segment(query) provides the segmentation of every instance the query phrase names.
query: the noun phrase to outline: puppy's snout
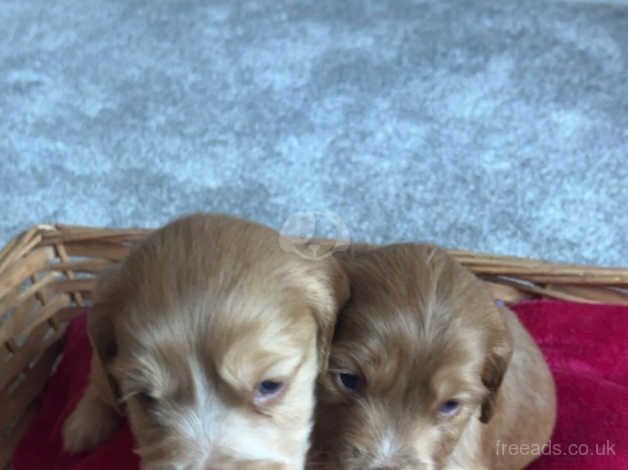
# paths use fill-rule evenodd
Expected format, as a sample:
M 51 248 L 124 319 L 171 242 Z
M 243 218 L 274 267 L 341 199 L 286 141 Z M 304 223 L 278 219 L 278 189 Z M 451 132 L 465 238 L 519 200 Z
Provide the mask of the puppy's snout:
M 419 467 L 414 466 L 400 465 L 384 465 L 386 466 L 381 466 L 373 467 L 369 470 L 411 470 L 409 469 L 416 470 L 423 470 L 425 467 L 421 465 L 417 466 Z
M 392 464 L 388 465 L 378 466 L 370 468 L 370 470 L 428 470 L 428 468 L 434 468 L 420 463 L 416 463 L 412 465 L 403 464 L 401 465 Z
M 203 469 L 205 470 L 285 470 L 288 468 L 285 464 L 269 461 L 224 461 L 217 464 L 213 463 Z

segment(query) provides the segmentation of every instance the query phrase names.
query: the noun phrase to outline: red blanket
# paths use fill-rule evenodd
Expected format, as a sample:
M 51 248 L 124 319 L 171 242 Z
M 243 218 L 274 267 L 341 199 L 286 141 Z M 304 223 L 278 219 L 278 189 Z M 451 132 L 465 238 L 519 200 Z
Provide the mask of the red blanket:
M 547 301 L 536 301 L 518 304 L 514 309 L 540 345 L 553 371 L 557 383 L 559 408 L 557 426 L 550 444 L 544 451 L 544 455 L 531 466 L 535 470 L 573 469 L 578 470 L 615 470 L 628 469 L 628 356 L 628 307 L 605 306 Z M 98 449 L 86 454 L 71 456 L 62 451 L 61 430 L 63 421 L 76 404 L 86 384 L 90 359 L 90 348 L 86 333 L 86 318 L 83 314 L 71 324 L 66 335 L 65 354 L 44 395 L 42 407 L 14 454 L 12 463 L 15 470 L 83 470 L 138 469 L 138 459 L 132 451 L 133 440 L 126 425 Z

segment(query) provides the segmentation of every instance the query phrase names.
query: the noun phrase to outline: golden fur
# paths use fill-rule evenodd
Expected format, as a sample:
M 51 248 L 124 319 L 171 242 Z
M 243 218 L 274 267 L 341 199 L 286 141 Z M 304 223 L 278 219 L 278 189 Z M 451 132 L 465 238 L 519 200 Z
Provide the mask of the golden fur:
M 349 295 L 348 280 L 334 258 L 314 262 L 280 250 L 277 233 L 268 227 L 226 216 L 197 214 L 172 222 L 143 241 L 115 271 L 102 278 L 88 324 L 94 351 L 90 382 L 82 400 L 64 425 L 64 444 L 69 451 L 81 451 L 96 446 L 110 435 L 121 419 L 115 410 L 118 405 L 127 412 L 144 469 L 247 469 L 288 470 L 302 468 L 308 446 L 314 405 L 314 387 L 319 371 L 324 371 L 337 311 Z M 261 393 L 263 380 L 281 383 L 277 393 Z
M 555 394 L 553 380 L 540 351 L 511 311 L 497 306 L 480 280 L 441 250 L 432 246 L 413 244 L 400 244 L 377 248 L 355 248 L 341 257 L 353 288 L 351 300 L 340 314 L 333 343 L 328 376 L 321 382 L 313 449 L 310 455 L 310 468 L 349 470 L 521 469 L 534 458 L 527 455 L 499 455 L 498 442 L 542 446 L 549 439 L 555 421 Z M 358 386 L 350 390 L 343 385 L 341 373 L 361 378 Z M 456 403 L 454 412 L 444 412 L 452 399 Z

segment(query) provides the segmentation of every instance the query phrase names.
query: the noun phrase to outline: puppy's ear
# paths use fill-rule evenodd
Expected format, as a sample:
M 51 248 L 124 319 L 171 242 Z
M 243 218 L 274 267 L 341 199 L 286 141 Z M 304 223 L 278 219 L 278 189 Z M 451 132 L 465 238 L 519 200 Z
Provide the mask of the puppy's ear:
M 117 346 L 114 333 L 114 316 L 120 308 L 119 275 L 119 268 L 115 267 L 102 274 L 95 291 L 94 304 L 88 316 L 87 328 L 92 348 L 92 381 L 97 382 L 102 390 L 103 398 L 118 411 L 119 388 L 117 383 L 109 371 L 110 366 L 117 353 Z
M 482 376 L 482 381 L 488 392 L 482 403 L 480 421 L 487 424 L 493 416 L 499 389 L 501 385 L 505 374 L 509 365 L 512 354 L 512 338 L 504 318 L 504 312 L 499 308 L 494 308 L 495 314 L 500 316 L 495 318 L 496 324 L 491 330 L 491 335 L 489 348 L 483 369 Z
M 335 258 L 331 257 L 321 261 L 326 264 L 326 274 L 323 282 L 315 286 L 315 290 L 312 297 L 312 310 L 314 314 L 318 329 L 318 335 L 319 367 L 321 374 L 325 373 L 328 367 L 329 357 L 337 316 L 340 310 L 347 302 L 350 296 L 350 284 L 348 276 Z

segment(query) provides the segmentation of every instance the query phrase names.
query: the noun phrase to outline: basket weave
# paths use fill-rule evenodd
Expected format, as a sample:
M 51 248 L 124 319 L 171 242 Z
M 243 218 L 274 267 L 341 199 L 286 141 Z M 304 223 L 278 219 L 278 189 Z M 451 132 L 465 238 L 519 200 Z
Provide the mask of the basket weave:
M 29 229 L 7 244 L 0 252 L 0 468 L 4 467 L 38 405 L 38 398 L 61 352 L 61 339 L 68 322 L 90 303 L 90 294 L 94 286 L 96 275 L 106 267 L 124 257 L 132 243 L 144 237 L 149 231 L 145 229 L 108 229 L 61 225 L 40 225 Z M 628 304 L 628 269 L 606 268 L 551 263 L 514 257 L 483 254 L 460 250 L 449 250 L 455 257 L 486 281 L 496 298 L 509 302 L 541 297 L 589 302 Z

